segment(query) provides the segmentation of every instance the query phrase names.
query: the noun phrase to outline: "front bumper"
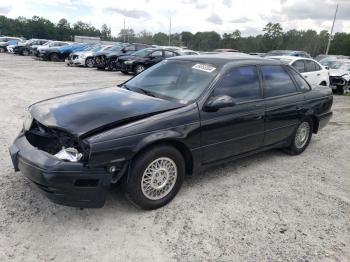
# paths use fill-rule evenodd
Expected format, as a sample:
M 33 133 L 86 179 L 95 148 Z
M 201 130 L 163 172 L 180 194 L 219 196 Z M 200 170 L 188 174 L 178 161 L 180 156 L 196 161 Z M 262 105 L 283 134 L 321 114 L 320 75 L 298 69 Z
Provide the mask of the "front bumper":
M 23 175 L 36 185 L 42 193 L 55 203 L 69 206 L 82 207 L 103 207 L 111 181 L 112 175 L 103 168 L 90 168 L 81 163 L 76 163 L 63 161 L 48 153 L 40 150 L 31 145 L 22 132 L 16 139 L 14 143 L 9 149 L 15 171 L 21 171 Z
M 66 59 L 65 60 L 66 65 L 73 66 L 73 65 L 80 66 L 85 66 L 85 59 L 79 57 L 74 59 L 70 57 L 69 57 Z

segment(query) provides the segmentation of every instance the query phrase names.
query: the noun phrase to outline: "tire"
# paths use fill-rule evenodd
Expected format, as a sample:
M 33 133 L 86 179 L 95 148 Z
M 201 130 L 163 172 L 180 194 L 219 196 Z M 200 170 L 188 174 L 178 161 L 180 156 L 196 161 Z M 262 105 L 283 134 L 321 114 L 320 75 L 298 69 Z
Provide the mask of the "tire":
M 134 71 L 135 75 L 139 74 L 145 70 L 146 69 L 144 65 L 140 64 L 138 66 L 137 64 L 134 68 Z
M 327 83 L 324 81 L 323 80 L 320 84 L 320 85 L 325 86 L 327 86 Z
M 51 54 L 50 55 L 50 61 L 57 62 L 59 61 L 59 57 L 57 53 L 53 53 Z
M 292 138 L 291 145 L 287 149 L 287 153 L 291 154 L 292 155 L 297 155 L 302 153 L 307 147 L 308 146 L 312 136 L 313 127 L 313 123 L 311 119 L 307 118 L 300 123 L 294 132 L 292 136 Z
M 0 53 L 5 53 L 6 51 L 6 49 L 2 47 L 0 49 Z
M 24 56 L 28 56 L 30 54 L 29 50 L 25 49 L 22 51 L 22 55 Z
M 122 70 L 121 70 L 122 73 L 126 75 L 130 74 L 126 71 Z
M 95 66 L 94 63 L 94 59 L 90 57 L 88 58 L 86 58 L 85 63 L 86 67 L 91 68 L 93 68 Z
M 185 174 L 185 163 L 183 157 L 179 151 L 172 146 L 164 145 L 159 145 L 153 147 L 137 156 L 135 160 L 132 161 L 128 175 L 124 177 L 124 190 L 128 199 L 138 207 L 146 210 L 157 209 L 167 204 L 176 196 L 182 185 Z M 145 172 L 153 166 L 157 172 Z

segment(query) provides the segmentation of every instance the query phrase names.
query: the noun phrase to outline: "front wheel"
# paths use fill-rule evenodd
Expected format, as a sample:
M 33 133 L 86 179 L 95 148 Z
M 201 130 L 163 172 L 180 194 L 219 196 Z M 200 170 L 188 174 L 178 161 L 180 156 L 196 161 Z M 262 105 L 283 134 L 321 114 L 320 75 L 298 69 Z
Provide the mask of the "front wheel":
M 59 55 L 56 53 L 52 53 L 50 56 L 50 61 L 57 62 L 59 61 Z
M 305 150 L 308 145 L 310 141 L 312 136 L 313 122 L 308 119 L 304 119 L 299 125 L 293 135 L 291 145 L 286 151 L 292 155 L 296 155 L 300 154 Z
M 173 147 L 165 145 L 161 145 L 152 148 L 144 152 L 133 161 L 132 161 L 129 173 L 124 179 L 124 187 L 127 197 L 135 204 L 139 207 L 146 210 L 155 209 L 164 206 L 172 200 L 180 189 L 184 179 L 185 173 L 185 166 L 183 158 L 180 152 Z
M 94 62 L 93 58 L 87 58 L 85 62 L 86 67 L 91 68 L 95 67 L 94 66 Z

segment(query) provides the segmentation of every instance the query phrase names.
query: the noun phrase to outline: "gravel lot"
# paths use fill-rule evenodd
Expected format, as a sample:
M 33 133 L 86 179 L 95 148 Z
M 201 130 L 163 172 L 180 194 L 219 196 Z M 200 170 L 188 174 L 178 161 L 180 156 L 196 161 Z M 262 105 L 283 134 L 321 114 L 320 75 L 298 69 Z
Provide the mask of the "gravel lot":
M 112 190 L 104 207 L 100 209 L 80 209 L 61 206 L 51 203 L 19 173 L 14 173 L 7 149 L 21 128 L 25 108 L 35 101 L 72 92 L 116 85 L 128 77 L 116 72 L 102 72 L 92 69 L 66 67 L 61 63 L 35 61 L 30 57 L 23 57 L 0 53 L 0 94 L 2 101 L 0 116 L 0 159 L 1 163 L 0 184 L 0 261 L 199 261 L 350 261 L 350 97 L 336 96 L 333 108 L 334 116 L 330 124 L 313 138 L 309 147 L 302 155 L 291 157 L 278 150 L 271 151 L 213 168 L 198 177 L 186 179 L 183 188 L 170 204 L 158 210 L 145 212 L 134 208 L 123 196 L 118 187 Z

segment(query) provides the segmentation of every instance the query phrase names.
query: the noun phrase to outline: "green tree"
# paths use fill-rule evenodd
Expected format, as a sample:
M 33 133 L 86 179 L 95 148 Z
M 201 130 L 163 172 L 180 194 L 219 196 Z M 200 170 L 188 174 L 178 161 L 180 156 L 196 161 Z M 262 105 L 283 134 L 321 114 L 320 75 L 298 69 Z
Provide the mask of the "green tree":
M 157 45 L 168 45 L 168 39 L 169 41 L 168 35 L 167 35 L 164 33 L 160 32 L 153 35 L 153 43 Z

